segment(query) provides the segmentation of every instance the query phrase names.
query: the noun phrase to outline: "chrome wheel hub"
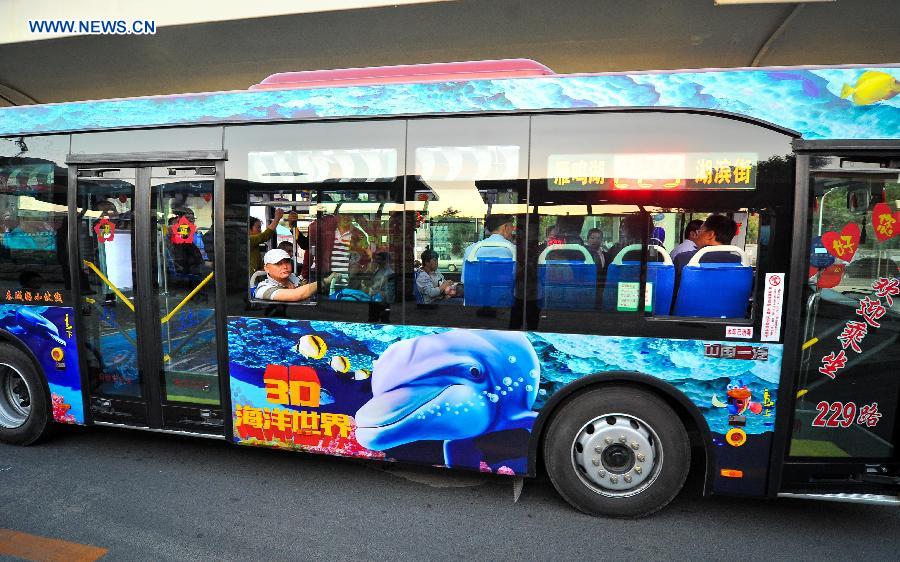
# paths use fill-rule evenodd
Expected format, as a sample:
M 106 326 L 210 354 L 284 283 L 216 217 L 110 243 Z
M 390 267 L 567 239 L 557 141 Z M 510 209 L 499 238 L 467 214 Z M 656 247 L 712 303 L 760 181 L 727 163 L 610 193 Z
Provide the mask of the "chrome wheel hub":
M 642 492 L 656 479 L 662 464 L 662 451 L 656 432 L 641 419 L 625 414 L 610 414 L 598 417 L 586 424 L 577 434 L 573 443 L 573 463 L 579 476 L 585 484 L 598 493 L 609 496 L 630 496 Z
M 0 427 L 13 428 L 19 427 L 24 424 L 31 412 L 31 392 L 24 378 L 19 372 L 9 365 L 0 364 Z

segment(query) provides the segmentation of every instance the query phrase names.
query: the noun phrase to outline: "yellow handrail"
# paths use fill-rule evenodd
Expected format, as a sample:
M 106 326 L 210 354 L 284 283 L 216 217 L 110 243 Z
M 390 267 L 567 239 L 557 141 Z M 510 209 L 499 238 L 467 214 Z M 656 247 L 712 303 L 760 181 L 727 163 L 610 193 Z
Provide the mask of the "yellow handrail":
M 190 300 L 214 277 L 214 272 L 212 272 L 202 281 L 169 313 L 161 319 L 161 324 L 168 322 Z M 91 262 L 86 260 L 82 260 L 91 270 L 95 272 L 98 276 L 134 313 L 135 309 L 133 304 L 99 269 L 96 265 Z
M 95 272 L 98 276 L 134 313 L 135 310 L 134 305 L 97 267 L 96 265 L 89 261 L 83 259 L 83 261 L 91 270 Z
M 208 276 L 183 299 L 171 312 L 161 319 L 161 324 L 165 324 L 169 320 L 198 292 L 213 278 L 215 272 L 211 272 Z

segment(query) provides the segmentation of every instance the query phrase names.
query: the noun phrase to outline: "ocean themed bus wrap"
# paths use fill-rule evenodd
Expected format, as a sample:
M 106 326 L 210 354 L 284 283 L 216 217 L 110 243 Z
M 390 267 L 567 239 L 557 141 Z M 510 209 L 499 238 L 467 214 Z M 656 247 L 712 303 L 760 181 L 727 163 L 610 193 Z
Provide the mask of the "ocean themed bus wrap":
M 521 78 L 402 83 L 352 87 L 260 90 L 174 95 L 3 108 L 0 135 L 34 134 L 141 127 L 384 116 L 569 109 L 654 107 L 704 109 L 733 113 L 797 131 L 806 139 L 900 138 L 900 67 L 894 65 L 874 66 L 763 68 L 542 76 Z
M 5 304 L 0 306 L 0 330 L 8 333 L 28 348 L 42 370 L 49 389 L 54 422 L 70 424 L 85 424 L 85 419 L 79 369 L 79 362 L 74 327 L 74 309 L 66 307 L 42 306 L 30 306 Z M 40 294 L 42 301 L 47 294 L 54 301 L 54 292 L 16 290 L 4 290 L 8 300 L 16 300 L 33 299 L 35 294 Z
M 228 320 L 229 365 L 234 435 L 235 442 L 336 455 L 407 462 L 513 475 L 530 473 L 528 459 L 536 419 L 551 397 L 569 384 L 589 376 L 623 372 L 644 374 L 672 386 L 694 405 L 708 427 L 707 450 L 714 450 L 715 491 L 763 494 L 775 417 L 775 402 L 782 359 L 782 345 L 672 339 L 458 329 L 234 317 Z M 737 481 L 719 476 L 721 467 L 740 468 L 745 477 Z

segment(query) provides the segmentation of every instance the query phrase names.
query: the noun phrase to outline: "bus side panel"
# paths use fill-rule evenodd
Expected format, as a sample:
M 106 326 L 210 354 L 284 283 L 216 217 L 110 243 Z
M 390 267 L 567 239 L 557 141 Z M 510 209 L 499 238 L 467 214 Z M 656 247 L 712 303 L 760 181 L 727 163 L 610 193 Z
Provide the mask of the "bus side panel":
M 228 319 L 229 363 L 235 442 L 355 457 L 375 458 L 507 474 L 526 474 L 530 437 L 538 413 L 554 393 L 580 378 L 605 372 L 637 371 L 664 380 L 682 392 L 700 410 L 712 434 L 716 471 L 714 492 L 764 495 L 775 413 L 775 402 L 782 359 L 782 345 L 652 338 L 515 332 L 234 317 Z M 722 478 L 723 468 L 742 472 L 743 478 Z
M 67 307 L 45 306 L 32 306 L 5 304 L 0 306 L 0 328 L 18 339 L 30 350 L 43 372 L 51 394 L 53 417 L 56 422 L 70 424 L 84 424 L 85 420 L 79 368 L 79 361 L 74 330 L 74 309 Z M 49 294 L 52 303 L 56 299 L 53 292 L 18 290 L 6 290 L 6 300 L 33 300 L 38 294 L 41 300 L 46 300 Z

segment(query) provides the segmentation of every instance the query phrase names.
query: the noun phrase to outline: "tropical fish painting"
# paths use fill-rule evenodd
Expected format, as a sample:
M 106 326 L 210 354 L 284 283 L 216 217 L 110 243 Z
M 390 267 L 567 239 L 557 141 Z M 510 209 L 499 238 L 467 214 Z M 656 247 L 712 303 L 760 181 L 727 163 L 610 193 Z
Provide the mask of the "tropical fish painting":
M 844 84 L 840 93 L 840 98 L 849 99 L 856 105 L 870 105 L 882 101 L 888 100 L 900 93 L 900 81 L 885 72 L 875 71 L 866 71 L 860 76 L 854 85 Z
M 320 336 L 314 335 L 304 335 L 299 340 L 295 347 L 296 352 L 310 359 L 321 359 L 327 351 L 327 346 Z

